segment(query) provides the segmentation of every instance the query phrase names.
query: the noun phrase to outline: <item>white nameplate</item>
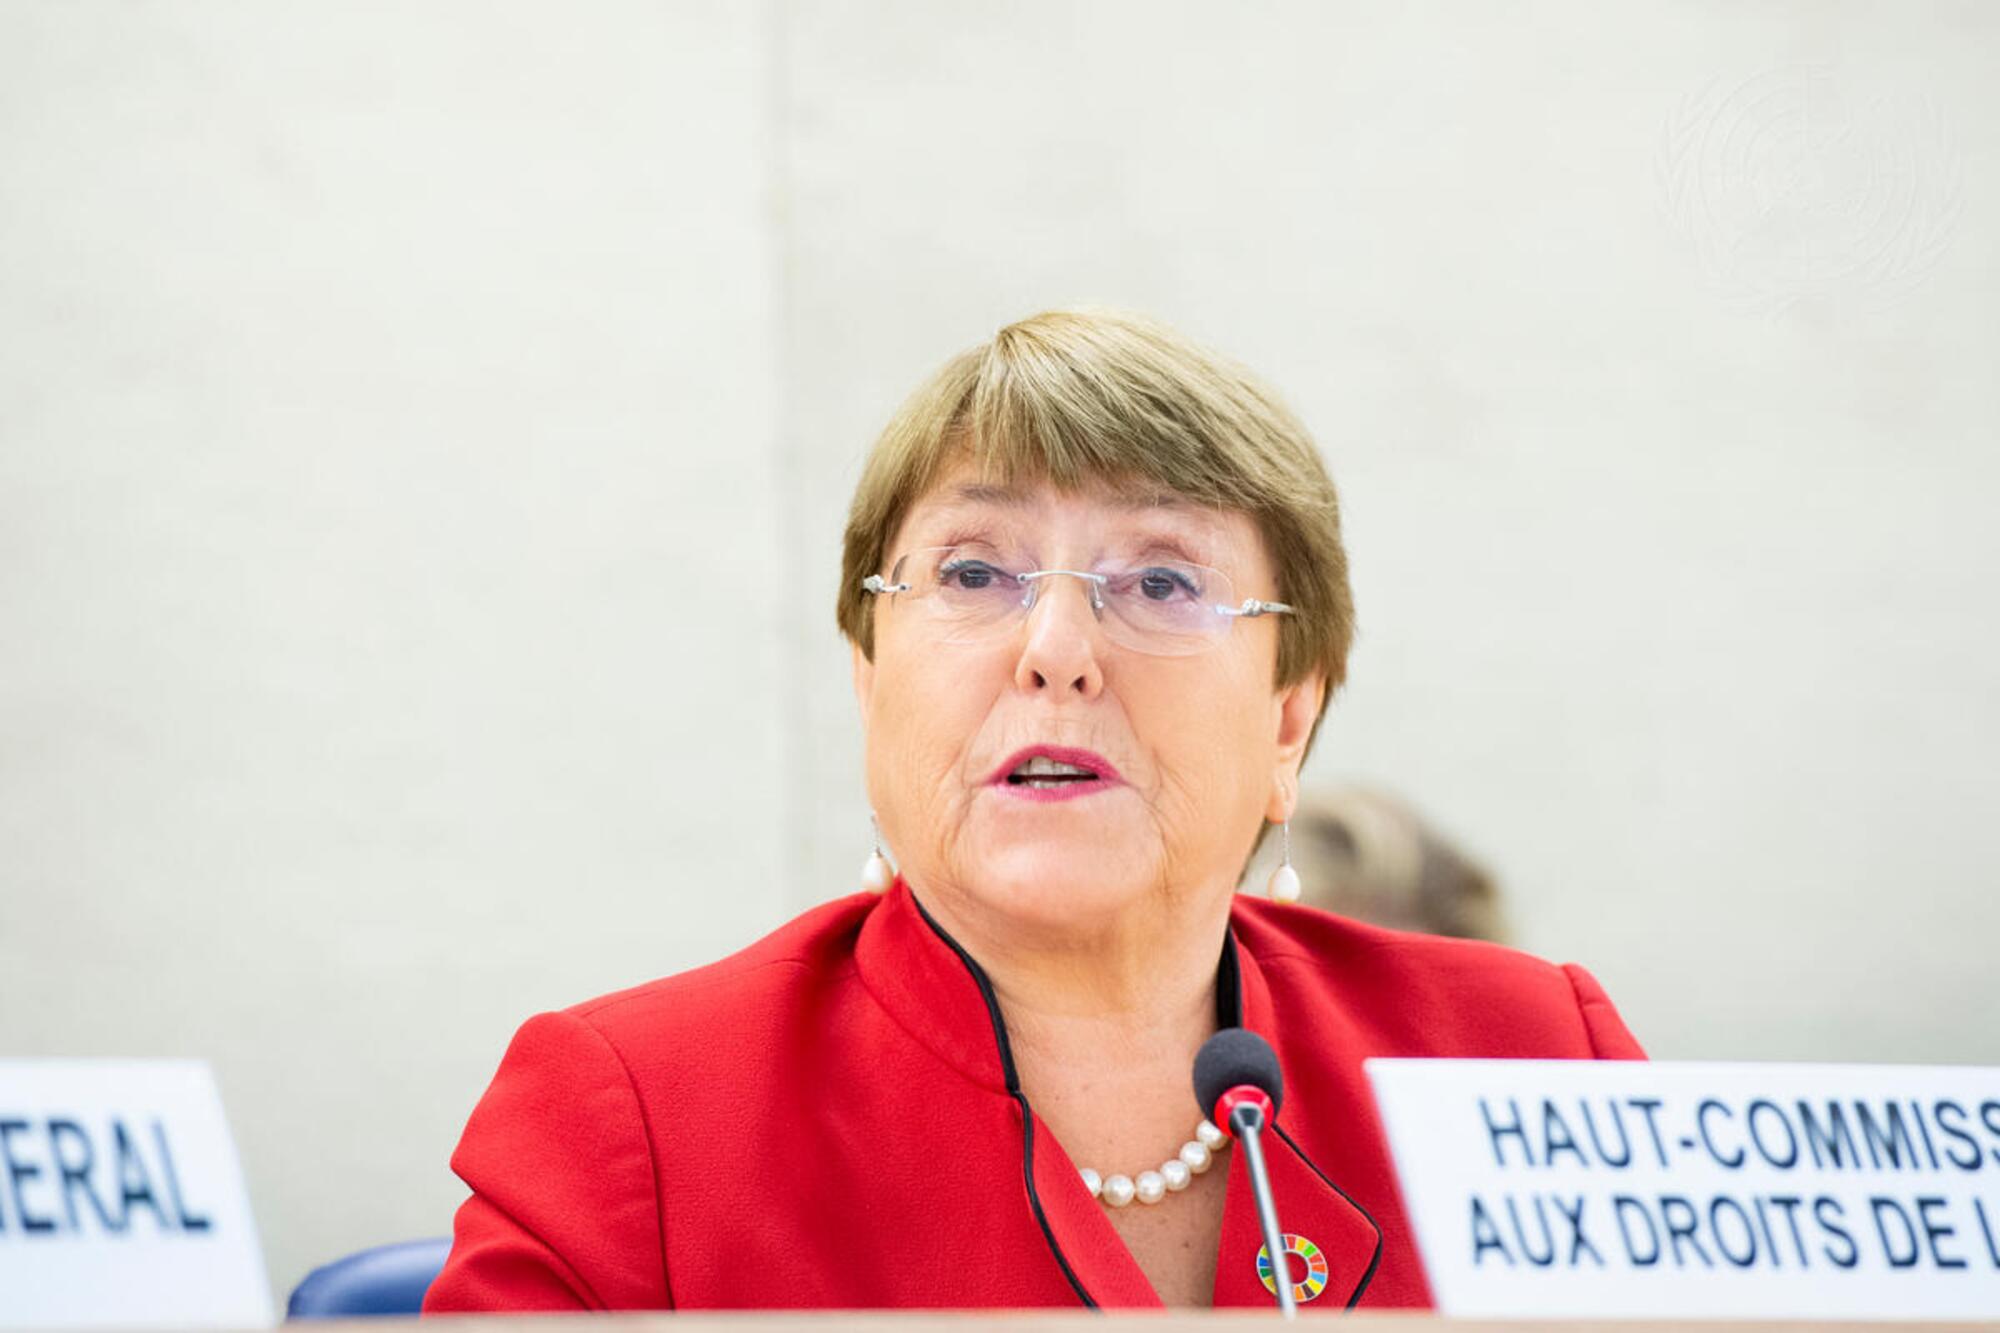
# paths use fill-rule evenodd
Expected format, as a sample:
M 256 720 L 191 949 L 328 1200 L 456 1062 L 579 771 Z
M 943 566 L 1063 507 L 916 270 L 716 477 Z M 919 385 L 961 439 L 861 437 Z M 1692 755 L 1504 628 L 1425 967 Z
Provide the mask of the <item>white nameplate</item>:
M 244 1184 L 215 1083 L 206 1065 L 191 1060 L 0 1060 L 0 1326 L 270 1326 L 275 1317 Z
M 1899 1066 L 1374 1059 L 1366 1062 L 1435 1300 L 1444 1315 L 1481 1317 L 1956 1318 L 2000 1315 L 2000 1069 Z

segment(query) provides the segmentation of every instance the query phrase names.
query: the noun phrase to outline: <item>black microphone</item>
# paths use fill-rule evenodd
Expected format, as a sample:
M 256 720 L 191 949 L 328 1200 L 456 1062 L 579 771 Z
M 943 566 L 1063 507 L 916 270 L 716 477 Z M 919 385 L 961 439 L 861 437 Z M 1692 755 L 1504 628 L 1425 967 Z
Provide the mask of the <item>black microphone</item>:
M 1193 1075 L 1196 1094 L 1201 1108 L 1221 1126 L 1227 1113 L 1215 1114 L 1219 1102 L 1233 1089 L 1245 1087 L 1261 1092 L 1272 1103 L 1269 1118 L 1274 1120 L 1283 1096 L 1282 1075 L 1274 1050 L 1261 1036 L 1245 1028 L 1223 1028 L 1206 1041 L 1197 1053 Z
M 1286 1319 L 1295 1317 L 1296 1309 L 1288 1255 L 1277 1218 L 1261 1146 L 1261 1132 L 1274 1121 L 1282 1099 L 1282 1076 L 1275 1052 L 1261 1036 L 1244 1028 L 1225 1028 L 1207 1040 L 1199 1050 L 1193 1066 L 1194 1088 L 1203 1113 L 1241 1142 L 1253 1190 L 1278 1307 Z

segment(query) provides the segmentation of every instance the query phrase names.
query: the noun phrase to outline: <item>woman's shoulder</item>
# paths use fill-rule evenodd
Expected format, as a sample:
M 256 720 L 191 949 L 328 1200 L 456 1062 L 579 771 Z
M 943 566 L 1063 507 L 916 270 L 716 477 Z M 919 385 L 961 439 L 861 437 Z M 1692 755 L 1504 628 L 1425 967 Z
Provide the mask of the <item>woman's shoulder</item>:
M 1482 973 L 1536 972 L 1554 966 L 1543 959 L 1513 947 L 1486 940 L 1455 937 L 1385 926 L 1298 903 L 1280 903 L 1240 893 L 1233 904 L 1232 924 L 1240 938 L 1263 958 L 1297 957 L 1420 969 L 1441 968 Z
M 1274 903 L 1242 896 L 1231 917 L 1236 936 L 1274 983 L 1350 1012 L 1364 1011 L 1381 1028 L 1423 1034 L 1428 1054 L 1501 1057 L 1575 1054 L 1630 1058 L 1643 1054 L 1595 977 L 1580 964 L 1551 962 L 1528 952 L 1489 941 L 1440 936 L 1375 925 L 1309 907 Z
M 788 1082 L 783 1057 L 810 1034 L 816 999 L 851 975 L 854 941 L 876 898 L 859 894 L 814 908 L 738 952 L 711 964 L 529 1018 L 517 1031 L 453 1154 L 452 1167 L 475 1193 L 461 1210 L 454 1256 L 428 1297 L 431 1309 L 556 1308 L 597 1302 L 616 1308 L 657 1308 L 670 1301 L 664 1274 L 659 1156 L 662 1142 L 685 1142 L 728 1122 L 731 1102 L 773 1102 Z
M 576 1003 L 560 1011 L 618 1044 L 618 1037 L 642 1035 L 652 1042 L 679 1031 L 712 1041 L 729 1032 L 741 1032 L 758 1015 L 789 1006 L 792 1000 L 841 980 L 851 973 L 855 939 L 879 896 L 863 893 L 837 899 L 810 909 L 737 952 L 710 963 Z

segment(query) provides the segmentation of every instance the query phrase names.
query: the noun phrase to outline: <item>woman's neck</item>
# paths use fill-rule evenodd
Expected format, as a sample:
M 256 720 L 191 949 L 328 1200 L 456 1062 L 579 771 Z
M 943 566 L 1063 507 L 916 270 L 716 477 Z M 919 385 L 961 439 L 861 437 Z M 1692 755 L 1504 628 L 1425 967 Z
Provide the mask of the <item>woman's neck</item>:
M 1179 1153 L 1202 1115 L 1190 1081 L 1194 1054 L 1217 1026 L 1218 970 L 1227 930 L 1230 894 L 1225 890 L 1192 902 L 1144 902 L 1128 918 L 1095 930 L 1068 925 L 1048 930 L 1027 929 L 1018 919 L 979 907 L 976 896 L 916 890 L 933 917 L 985 969 L 1000 1005 L 1020 1086 L 1073 1165 L 1134 1180 Z M 1110 1209 L 1108 1219 L 1160 1297 L 1170 1305 L 1210 1305 L 1229 1173 L 1212 1170 L 1194 1179 L 1169 1206 Z
M 1117 919 L 1081 926 L 1028 924 L 982 906 L 971 894 L 915 889 L 926 909 L 986 972 L 1000 1004 L 1017 1058 L 1041 1067 L 1104 1068 L 1107 1063 L 1146 1066 L 1187 1057 L 1215 1030 L 1217 970 L 1227 930 L 1229 894 L 1206 895 L 1199 899 L 1147 899 Z

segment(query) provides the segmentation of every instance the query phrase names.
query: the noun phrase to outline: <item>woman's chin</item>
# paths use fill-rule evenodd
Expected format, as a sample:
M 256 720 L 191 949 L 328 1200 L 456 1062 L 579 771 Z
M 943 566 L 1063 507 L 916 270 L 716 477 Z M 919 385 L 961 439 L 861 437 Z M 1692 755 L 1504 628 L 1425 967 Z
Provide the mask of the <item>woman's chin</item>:
M 1152 859 L 1136 848 L 1121 856 L 1117 844 L 1107 844 L 1100 829 L 1098 837 L 1048 837 L 1032 840 L 1010 840 L 990 847 L 963 871 L 962 881 L 984 906 L 1025 925 L 1070 927 L 1108 920 L 1144 899 L 1149 881 L 1142 872 Z

